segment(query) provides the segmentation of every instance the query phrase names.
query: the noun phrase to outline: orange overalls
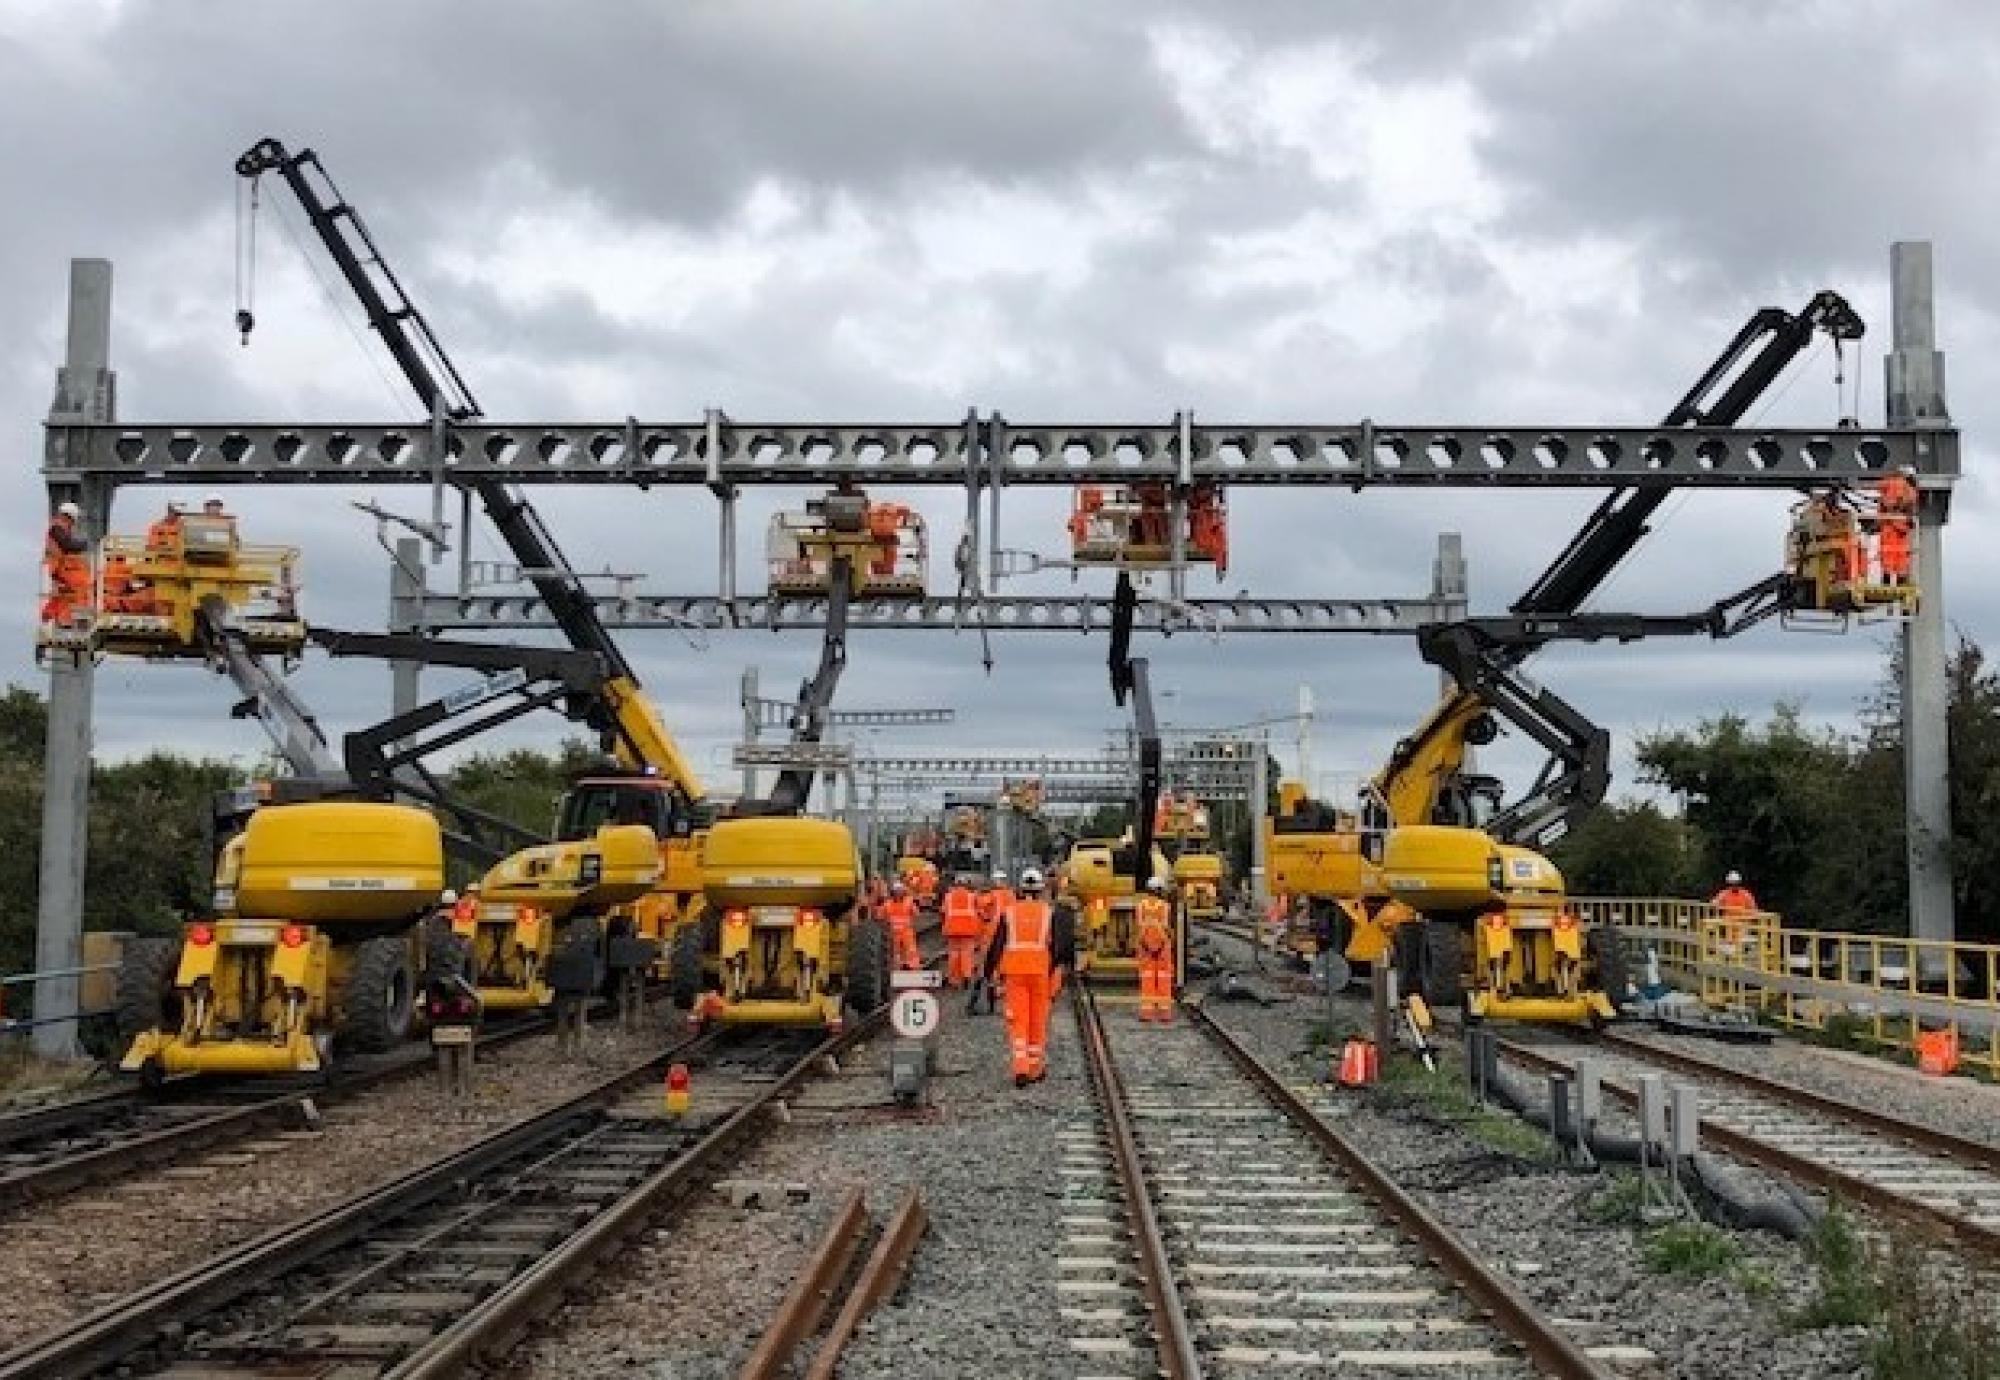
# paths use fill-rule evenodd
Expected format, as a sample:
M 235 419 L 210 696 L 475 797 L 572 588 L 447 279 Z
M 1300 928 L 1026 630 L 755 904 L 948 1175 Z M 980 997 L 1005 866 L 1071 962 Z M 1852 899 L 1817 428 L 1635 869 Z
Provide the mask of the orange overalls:
M 1157 1019 L 1165 1023 L 1173 1020 L 1174 956 L 1169 903 L 1163 899 L 1148 895 L 1139 901 L 1135 944 L 1140 986 L 1139 1015 L 1142 1021 Z
M 480 900 L 477 894 L 466 893 L 457 898 L 452 907 L 450 914 L 450 924 L 454 933 L 463 936 L 472 936 L 476 931 Z
M 916 902 L 906 895 L 902 897 L 893 897 L 882 903 L 880 910 L 890 929 L 896 967 L 905 971 L 914 971 L 922 967 L 914 930 L 917 908 Z
M 956 989 L 973 979 L 981 930 L 981 924 L 975 897 L 970 888 L 955 886 L 946 893 L 943 905 L 942 928 L 947 944 L 947 983 Z
M 1005 944 L 997 970 L 1004 979 L 1004 1003 L 1011 1050 L 1012 1070 L 1017 1086 L 1042 1078 L 1045 1073 L 1048 1019 L 1053 998 L 1051 944 L 1054 918 L 1048 904 L 1029 898 L 1013 903 L 1007 910 Z
M 1910 573 L 1910 537 L 1918 501 L 1918 492 L 1915 485 L 1902 474 L 1890 474 L 1882 479 L 1877 486 L 1877 522 L 1879 559 L 1884 582 L 1890 584 L 1907 583 Z
M 41 607 L 41 621 L 62 624 L 72 622 L 79 613 L 89 613 L 92 600 L 92 572 L 87 556 L 88 544 L 76 531 L 73 519 L 59 513 L 51 522 L 45 534 L 44 564 L 48 579 L 48 592 Z
M 1732 947 L 1740 944 L 1745 936 L 1745 927 L 1741 917 L 1758 911 L 1759 907 L 1754 894 L 1746 887 L 1740 885 L 1726 886 L 1712 898 L 1711 904 L 1726 913 L 1722 932 L 1725 942 Z

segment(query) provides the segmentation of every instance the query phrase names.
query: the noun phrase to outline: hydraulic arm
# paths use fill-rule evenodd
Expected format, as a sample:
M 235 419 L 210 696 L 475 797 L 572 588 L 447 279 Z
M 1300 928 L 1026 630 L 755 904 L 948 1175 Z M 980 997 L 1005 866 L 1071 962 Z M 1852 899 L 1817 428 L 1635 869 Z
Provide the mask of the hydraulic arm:
M 1683 616 L 1583 615 L 1577 613 L 1649 531 L 1648 522 L 1671 491 L 1664 487 L 1616 489 L 1599 504 L 1567 546 L 1515 604 L 1510 619 L 1479 619 L 1424 630 L 1418 642 L 1425 659 L 1447 671 L 1458 687 L 1397 750 L 1374 786 L 1395 823 L 1475 823 L 1472 801 L 1497 789 L 1490 779 L 1463 774 L 1464 744 L 1491 741 L 1495 725 L 1480 712 L 1489 707 L 1548 750 L 1551 757 L 1527 794 L 1483 822 L 1501 840 L 1544 841 L 1601 800 L 1608 785 L 1608 741 L 1603 732 L 1561 698 L 1516 671 L 1530 656 L 1554 640 L 1628 640 L 1657 635 L 1730 636 L 1786 608 L 1795 584 L 1780 573 L 1697 613 Z M 1665 426 L 1735 426 L 1821 331 L 1839 347 L 1863 335 L 1863 321 L 1840 294 L 1822 290 L 1796 316 L 1772 307 L 1756 312 L 1664 420 Z
M 312 149 L 294 153 L 275 138 L 265 138 L 237 159 L 236 172 L 254 181 L 267 172 L 276 173 L 289 188 L 378 335 L 441 432 L 446 423 L 479 417 L 479 405 L 424 317 L 405 292 L 354 207 L 344 199 Z M 674 784 L 690 804 L 703 799 L 702 785 L 640 685 L 637 676 L 595 613 L 594 604 L 533 507 L 517 488 L 492 480 L 473 480 L 468 485 L 573 649 L 601 657 L 608 671 L 586 718 L 624 767 L 653 770 Z M 255 322 L 246 309 L 239 311 L 238 324 L 247 337 Z
M 851 557 L 843 552 L 832 557 L 827 595 L 827 617 L 816 674 L 802 683 L 792 722 L 794 744 L 815 745 L 822 741 L 828 722 L 832 702 L 846 663 L 846 638 L 851 588 Z M 767 804 L 773 813 L 794 814 L 804 810 L 816 774 L 810 766 L 786 768 L 778 777 Z
M 1151 697 L 1148 659 L 1130 657 L 1130 647 L 1137 602 L 1136 590 L 1128 574 L 1120 572 L 1115 594 L 1109 658 L 1110 681 L 1115 704 L 1131 706 L 1137 761 L 1137 776 L 1134 802 L 1133 841 L 1129 871 L 1138 886 L 1143 887 L 1151 873 L 1156 812 L 1162 781 L 1162 744 Z M 1121 860 L 1119 871 L 1128 871 Z

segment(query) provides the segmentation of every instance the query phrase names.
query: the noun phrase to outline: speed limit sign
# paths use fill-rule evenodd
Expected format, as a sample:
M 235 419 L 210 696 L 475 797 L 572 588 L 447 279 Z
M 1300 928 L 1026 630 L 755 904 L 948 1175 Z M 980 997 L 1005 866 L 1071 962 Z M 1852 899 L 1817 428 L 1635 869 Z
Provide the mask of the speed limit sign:
M 934 1033 L 939 1027 L 941 1016 L 941 1005 L 930 991 L 918 989 L 898 992 L 891 1004 L 889 1015 L 890 1024 L 896 1034 L 905 1039 L 923 1039 Z

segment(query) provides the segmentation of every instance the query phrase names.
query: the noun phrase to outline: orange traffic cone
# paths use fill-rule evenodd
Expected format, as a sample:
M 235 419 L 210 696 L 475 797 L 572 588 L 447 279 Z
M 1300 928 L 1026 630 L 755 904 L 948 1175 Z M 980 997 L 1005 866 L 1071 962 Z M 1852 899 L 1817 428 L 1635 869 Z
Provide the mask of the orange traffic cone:
M 1372 1042 L 1360 1039 L 1346 1041 L 1343 1048 L 1337 1077 L 1340 1084 L 1347 1087 L 1361 1087 L 1371 1085 L 1376 1081 L 1379 1071 L 1378 1053 Z
M 676 1062 L 670 1066 L 665 1079 L 665 1102 L 668 1115 L 683 1116 L 689 1109 L 691 1090 L 691 1079 L 688 1065 Z

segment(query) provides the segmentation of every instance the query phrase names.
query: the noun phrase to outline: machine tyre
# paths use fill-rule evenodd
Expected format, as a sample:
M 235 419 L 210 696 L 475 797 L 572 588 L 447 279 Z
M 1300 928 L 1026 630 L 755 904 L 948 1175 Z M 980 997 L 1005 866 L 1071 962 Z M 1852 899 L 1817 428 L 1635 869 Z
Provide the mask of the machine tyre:
M 868 1014 L 889 1000 L 890 951 L 888 931 L 882 923 L 872 918 L 857 918 L 851 921 L 847 947 L 846 1002 L 858 1014 Z
M 394 1046 L 408 1037 L 414 1004 L 414 983 L 409 961 L 409 947 L 404 936 L 392 935 L 368 939 L 359 946 L 344 996 L 339 1032 L 344 1044 L 359 1052 L 381 1052 Z
M 705 958 L 708 952 L 719 947 L 719 916 L 704 908 L 694 922 L 682 924 L 676 931 L 671 945 L 669 984 L 670 994 L 676 1008 L 685 1011 L 692 1010 L 700 996 L 703 987 Z
M 180 1022 L 179 1001 L 174 985 L 182 943 L 174 938 L 147 937 L 130 939 L 123 947 L 116 987 L 116 1029 L 125 1042 L 148 1030 L 177 1028 Z
M 1615 932 L 1593 926 L 1585 935 L 1585 951 L 1589 964 L 1589 980 L 1610 999 L 1615 1007 L 1626 997 L 1629 979 L 1629 966 L 1624 949 Z
M 1464 952 L 1464 933 L 1456 924 L 1426 922 L 1423 926 L 1423 977 L 1422 994 L 1434 1010 L 1457 1009 L 1464 1005 L 1465 987 L 1463 962 Z
M 426 979 L 460 976 L 470 980 L 473 969 L 473 943 L 471 938 L 457 934 L 447 927 L 440 932 L 436 929 L 426 931 L 424 973 Z

